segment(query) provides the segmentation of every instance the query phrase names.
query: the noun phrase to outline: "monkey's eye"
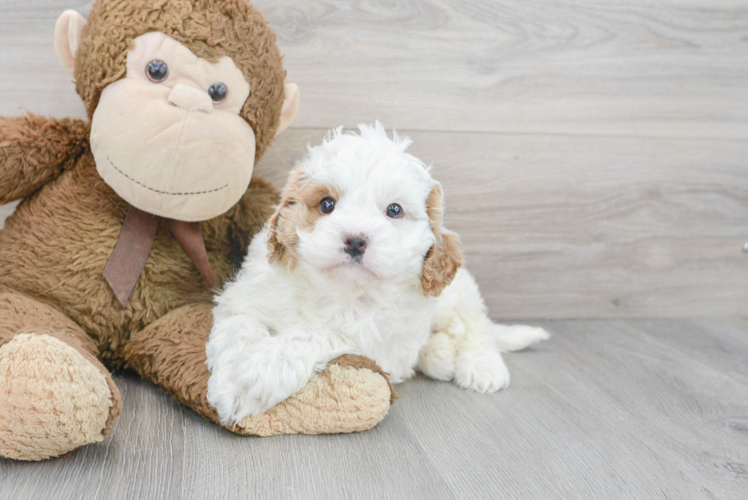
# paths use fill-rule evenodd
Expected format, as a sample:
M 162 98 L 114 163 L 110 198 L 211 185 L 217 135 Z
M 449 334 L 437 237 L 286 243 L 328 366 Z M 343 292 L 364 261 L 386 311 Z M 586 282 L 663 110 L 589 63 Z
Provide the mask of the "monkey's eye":
M 146 69 L 146 75 L 151 81 L 155 83 L 160 83 L 167 79 L 169 73 L 167 64 L 163 61 L 158 59 L 154 59 L 147 64 Z
M 400 218 L 403 216 L 403 212 L 402 208 L 399 204 L 393 203 L 387 208 L 386 215 L 391 218 L 396 219 Z
M 228 90 L 224 83 L 217 83 L 210 86 L 208 90 L 208 93 L 212 100 L 217 103 L 222 101 L 226 98 Z
M 321 213 L 326 214 L 332 213 L 335 207 L 336 202 L 333 198 L 329 197 L 325 197 L 320 203 L 319 208 Z

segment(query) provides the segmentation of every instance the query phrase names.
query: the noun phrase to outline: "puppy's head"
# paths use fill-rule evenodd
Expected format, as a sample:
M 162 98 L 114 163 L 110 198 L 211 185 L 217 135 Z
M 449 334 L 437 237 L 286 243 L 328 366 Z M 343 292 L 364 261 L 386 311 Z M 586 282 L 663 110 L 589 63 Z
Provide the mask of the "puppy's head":
M 344 133 L 339 129 L 331 133 L 320 146 L 309 148 L 307 156 L 291 173 L 278 209 L 270 219 L 268 237 L 269 259 L 292 267 L 301 266 L 324 274 L 344 284 L 368 285 L 378 281 L 407 280 L 420 281 L 424 294 L 437 297 L 454 277 L 463 261 L 458 235 L 442 228 L 442 190 L 440 184 L 432 179 L 426 166 L 420 160 L 405 152 L 412 141 L 395 135 L 391 140 L 380 123 L 371 126 L 359 126 L 360 134 Z

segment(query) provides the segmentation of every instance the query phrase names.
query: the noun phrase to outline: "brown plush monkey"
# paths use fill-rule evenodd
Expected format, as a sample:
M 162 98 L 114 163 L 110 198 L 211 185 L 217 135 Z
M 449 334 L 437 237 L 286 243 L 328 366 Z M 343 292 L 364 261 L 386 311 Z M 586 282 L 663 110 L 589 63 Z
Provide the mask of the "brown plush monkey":
M 29 116 L 0 119 L 0 204 L 23 199 L 0 233 L 0 456 L 30 461 L 58 456 L 89 443 L 100 441 L 112 428 L 120 409 L 120 395 L 107 369 L 129 366 L 211 421 L 219 421 L 206 399 L 205 343 L 211 327 L 211 278 L 221 281 L 232 275 L 252 236 L 261 228 L 277 200 L 276 190 L 262 179 L 250 179 L 253 167 L 277 133 L 290 124 L 298 105 L 298 88 L 283 83 L 285 75 L 274 34 L 259 13 L 243 0 L 96 0 L 87 20 L 69 10 L 56 22 L 55 45 L 59 58 L 75 77 L 77 91 L 85 103 L 90 122 Z M 385 417 L 394 394 L 385 375 L 368 359 L 348 355 L 334 361 L 301 392 L 262 415 L 242 421 L 230 430 L 242 434 L 358 432 L 372 427 Z

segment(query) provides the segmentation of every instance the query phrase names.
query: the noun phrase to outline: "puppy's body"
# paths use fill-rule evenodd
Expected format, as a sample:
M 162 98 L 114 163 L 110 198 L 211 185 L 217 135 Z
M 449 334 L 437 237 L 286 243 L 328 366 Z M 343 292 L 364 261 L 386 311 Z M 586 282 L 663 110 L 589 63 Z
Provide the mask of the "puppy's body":
M 527 327 L 501 327 L 491 323 L 474 279 L 463 267 L 457 236 L 441 228 L 441 189 L 421 162 L 404 152 L 410 141 L 387 138 L 381 126 L 361 128 L 361 136 L 335 133 L 321 147 L 310 149 L 308 158 L 292 173 L 280 207 L 266 229 L 254 237 L 243 266 L 235 281 L 216 299 L 213 328 L 207 348 L 207 363 L 211 371 L 207 397 L 225 422 L 233 422 L 268 409 L 301 389 L 328 361 L 347 353 L 364 355 L 376 361 L 396 384 L 414 375 L 416 367 L 434 379 L 453 380 L 462 387 L 485 392 L 498 390 L 509 384 L 509 374 L 498 349 L 517 350 L 548 336 L 542 329 Z
M 304 347 L 297 350 L 294 345 L 283 346 L 294 349 L 294 355 L 310 358 L 309 363 L 320 368 L 333 358 L 346 353 L 355 353 L 369 357 L 377 362 L 396 384 L 413 375 L 419 352 L 428 340 L 437 299 L 425 297 L 419 289 L 419 281 L 408 278 L 375 284 L 342 286 L 325 275 L 300 267 L 291 270 L 286 266 L 268 263 L 267 254 L 267 229 L 254 238 L 244 265 L 236 280 L 217 300 L 217 306 L 214 311 L 214 328 L 209 347 L 215 349 L 224 338 L 227 343 L 222 349 L 229 350 L 236 347 L 235 328 L 221 328 L 249 321 L 258 326 L 255 335 L 270 336 L 280 343 L 285 337 L 289 343 Z M 328 351 L 321 357 L 317 358 L 319 350 L 310 345 L 310 340 L 320 344 L 319 349 Z

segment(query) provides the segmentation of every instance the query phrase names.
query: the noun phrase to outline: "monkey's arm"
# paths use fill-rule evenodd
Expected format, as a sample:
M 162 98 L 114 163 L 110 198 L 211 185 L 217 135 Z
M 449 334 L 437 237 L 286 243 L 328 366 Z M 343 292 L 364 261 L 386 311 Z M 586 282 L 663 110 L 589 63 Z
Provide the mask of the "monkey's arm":
M 62 119 L 53 119 L 31 114 L 25 116 L 11 117 L 0 117 L 0 205 L 5 203 L 25 197 L 56 177 L 75 163 L 76 158 L 81 155 L 87 143 L 89 132 L 89 125 L 82 120 Z

